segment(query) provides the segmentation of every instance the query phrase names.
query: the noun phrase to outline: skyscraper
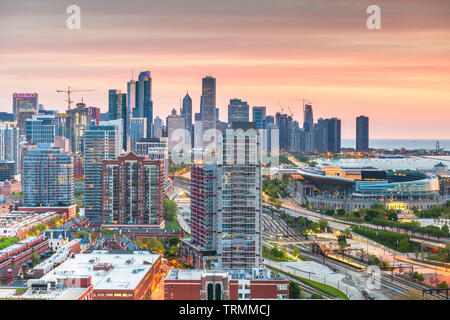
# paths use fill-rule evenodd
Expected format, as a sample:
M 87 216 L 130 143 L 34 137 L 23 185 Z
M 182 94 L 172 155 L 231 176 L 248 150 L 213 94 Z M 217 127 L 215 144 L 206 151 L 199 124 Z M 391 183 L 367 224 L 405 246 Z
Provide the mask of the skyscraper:
M 14 119 L 17 119 L 17 115 L 19 108 L 24 107 L 31 107 L 34 111 L 35 115 L 38 111 L 38 94 L 36 93 L 13 93 L 13 111 Z
M 69 135 L 71 150 L 71 152 L 76 154 L 84 152 L 84 133 L 88 129 L 90 125 L 88 113 L 89 112 L 84 103 L 77 103 L 75 108 L 67 111 L 69 123 Z
M 131 118 L 130 121 L 130 150 L 134 152 L 136 147 L 136 143 L 146 136 L 147 128 L 147 119 L 145 118 Z
M 252 109 L 252 118 L 253 122 L 255 122 L 257 130 L 258 129 L 265 129 L 266 127 L 266 107 L 264 106 L 254 106 Z
M 185 119 L 185 128 L 190 132 L 192 128 L 192 100 L 188 93 L 187 93 L 185 97 L 184 96 L 182 104 L 182 108 L 181 117 L 182 115 Z
M 190 135 L 186 134 L 185 125 L 185 119 L 183 116 L 177 115 L 174 108 L 175 114 L 173 113 L 167 117 L 168 142 L 168 149 L 170 153 L 176 145 L 180 143 L 186 144 L 190 145 L 191 143 Z M 184 142 L 181 140 L 184 139 Z
M 318 120 L 317 127 L 316 142 L 316 146 L 317 152 L 321 153 L 325 153 L 328 152 L 328 135 L 329 123 L 329 119 L 325 119 L 321 118 Z
M 305 104 L 304 107 L 304 119 L 303 128 L 307 131 L 312 131 L 314 123 L 313 117 L 313 113 L 312 106 L 307 104 Z
M 328 137 L 328 151 L 334 153 L 339 153 L 341 150 L 341 120 L 337 118 L 331 118 L 330 120 L 329 118 Z
M 261 225 L 262 203 L 261 156 L 261 147 L 259 134 L 254 123 L 233 122 L 233 130 L 227 130 L 227 134 L 223 137 L 222 145 L 223 157 L 218 162 L 218 176 L 219 180 L 217 220 L 218 242 L 217 254 L 220 267 L 226 269 L 250 269 L 261 264 Z M 234 130 L 242 129 L 245 133 L 241 135 Z
M 46 143 L 54 143 L 56 134 L 56 119 L 54 115 L 44 115 L 38 114 L 33 116 L 31 119 L 27 119 L 26 124 L 26 138 L 28 142 L 33 144 Z
M 137 84 L 137 92 L 136 96 L 137 106 L 137 111 L 133 112 L 133 116 L 139 118 L 147 117 L 147 137 L 152 137 L 153 112 L 152 89 L 152 80 L 151 76 L 150 71 L 144 71 L 139 74 L 139 78 Z
M 277 112 L 275 118 L 276 116 L 276 124 L 279 130 L 279 149 L 281 150 L 288 151 L 291 145 L 291 136 L 290 131 L 292 127 L 292 122 L 293 120 L 291 116 Z
M 248 122 L 249 120 L 249 106 L 247 102 L 236 98 L 234 99 L 230 99 L 230 102 L 228 106 L 228 123 L 231 124 L 234 122 Z
M 13 161 L 15 164 L 15 174 L 19 174 L 21 169 L 21 165 L 20 144 L 21 140 L 20 131 L 16 124 L 13 122 L 0 122 L 0 160 L 4 160 Z
M 216 79 L 211 76 L 207 76 L 202 79 L 202 92 L 200 108 L 200 112 L 202 116 L 202 136 L 207 130 L 216 128 Z M 211 141 L 205 141 L 208 143 Z
M 122 143 L 124 150 L 127 150 L 128 148 L 127 144 L 129 135 L 128 128 L 127 124 L 129 124 L 129 120 L 127 118 L 128 115 L 127 110 L 127 96 L 119 90 L 109 90 L 109 120 L 116 120 L 120 119 L 123 120 L 123 141 Z
M 168 179 L 169 156 L 168 153 L 167 138 L 143 138 L 136 143 L 135 151 L 134 153 L 140 156 L 146 156 L 150 160 L 163 160 L 164 184 Z
M 110 224 L 112 223 L 138 225 L 145 225 L 151 227 L 164 228 L 163 209 L 163 160 L 148 160 L 148 158 L 143 156 L 138 156 L 132 152 L 126 155 L 120 156 L 116 159 L 107 160 L 103 160 L 102 171 L 102 222 Z
M 369 147 L 369 118 L 365 116 L 360 116 L 356 118 L 356 149 L 357 151 L 361 151 L 363 152 L 368 151 Z
M 100 223 L 102 220 L 102 191 L 101 187 L 102 179 L 102 161 L 106 159 L 115 159 L 121 152 L 121 120 L 113 120 L 111 121 L 100 121 L 99 126 L 92 126 L 86 131 L 84 140 L 85 152 L 84 170 L 85 174 L 85 216 L 95 223 Z
M 61 152 L 61 150 L 52 146 L 51 144 L 39 144 L 36 148 L 28 150 L 28 154 L 24 157 L 23 164 L 22 182 L 23 186 L 23 205 L 28 207 L 47 206 L 68 206 L 73 204 L 74 181 L 73 172 L 73 159 L 69 154 Z

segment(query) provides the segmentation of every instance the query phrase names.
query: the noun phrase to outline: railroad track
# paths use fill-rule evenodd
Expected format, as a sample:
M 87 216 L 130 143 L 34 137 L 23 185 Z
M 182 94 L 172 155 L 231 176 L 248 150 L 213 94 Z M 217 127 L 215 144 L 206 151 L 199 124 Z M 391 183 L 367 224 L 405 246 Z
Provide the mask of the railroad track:
M 311 287 L 302 282 L 295 278 L 285 273 L 282 273 L 284 277 L 288 279 L 289 280 L 296 282 L 302 290 L 303 291 L 312 294 L 318 294 L 327 299 L 330 300 L 336 299 L 336 297 L 332 296 L 321 291 L 313 287 Z M 278 269 L 268 266 L 268 268 L 272 269 L 276 272 L 280 272 L 281 273 Z
M 427 289 L 427 287 L 400 277 L 402 276 L 394 275 L 393 280 L 395 281 L 391 282 L 391 275 L 385 272 L 382 272 L 381 283 L 387 288 L 394 288 L 396 292 L 407 293 L 414 289 L 419 290 L 421 293 L 423 289 Z M 311 260 L 319 263 L 323 263 L 323 256 L 319 256 L 317 255 L 302 249 L 298 251 Z M 425 293 L 423 297 L 432 300 L 437 300 L 446 299 L 446 296 L 442 294 L 432 294 Z M 355 269 L 350 266 L 343 263 L 340 263 L 335 260 L 326 258 L 325 262 L 330 262 L 341 266 L 350 269 Z M 324 264 L 333 269 L 334 267 L 326 263 Z M 357 269 L 352 271 L 358 271 Z M 360 264 L 367 265 L 362 263 Z

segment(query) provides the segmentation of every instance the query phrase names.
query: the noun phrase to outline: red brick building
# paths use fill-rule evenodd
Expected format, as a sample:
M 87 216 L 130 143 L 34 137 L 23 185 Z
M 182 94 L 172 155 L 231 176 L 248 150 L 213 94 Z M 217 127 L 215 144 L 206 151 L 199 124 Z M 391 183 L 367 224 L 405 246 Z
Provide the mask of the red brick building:
M 271 277 L 269 271 L 265 269 L 255 268 L 251 271 L 234 270 L 230 271 L 192 270 L 180 270 L 174 269 L 170 271 L 164 281 L 164 300 L 237 300 L 260 299 L 285 299 L 289 298 L 289 280 L 281 278 L 275 278 Z
M 114 223 L 125 225 L 144 225 L 151 226 L 155 228 L 164 228 L 163 207 L 163 187 L 164 183 L 163 160 L 149 160 L 147 156 L 138 156 L 132 152 L 126 155 L 120 156 L 114 160 L 103 160 L 102 173 L 102 219 L 103 223 L 113 224 Z
M 1 195 L 6 198 L 10 198 L 12 195 L 12 193 L 20 193 L 22 190 L 21 183 L 15 180 L 10 180 L 8 181 L 0 182 L 0 195 Z
M 76 205 L 70 205 L 72 206 L 56 207 L 20 207 L 19 206 L 18 211 L 29 211 L 38 213 L 49 212 L 49 211 L 54 212 L 60 215 L 60 218 L 64 220 L 64 222 L 68 222 L 67 221 L 76 217 Z

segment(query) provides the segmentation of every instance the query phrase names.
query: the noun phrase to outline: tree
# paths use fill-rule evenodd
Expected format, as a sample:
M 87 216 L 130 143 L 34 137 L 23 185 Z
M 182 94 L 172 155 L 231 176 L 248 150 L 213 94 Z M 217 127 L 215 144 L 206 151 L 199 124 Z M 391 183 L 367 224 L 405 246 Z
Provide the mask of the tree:
M 179 244 L 180 240 L 178 237 L 171 237 L 169 240 L 169 247 L 176 246 Z
M 419 282 L 423 282 L 425 280 L 423 274 L 420 273 L 416 271 L 416 273 L 415 271 L 412 278 L 418 281 Z
M 444 235 L 444 236 L 448 236 L 449 232 L 449 228 L 447 224 L 446 224 L 442 226 L 441 230 Z
M 299 255 L 299 248 L 296 246 L 295 246 L 292 252 L 293 256 L 298 257 Z
M 405 239 L 400 240 L 399 245 L 399 249 L 401 252 L 405 252 L 409 249 L 410 245 L 409 240 L 408 241 L 405 237 Z
M 438 284 L 438 288 L 440 288 L 444 289 L 448 288 L 448 285 L 446 281 L 442 281 L 442 282 Z
M 296 282 L 292 281 L 290 281 L 289 286 L 289 298 L 294 299 L 296 299 L 301 298 L 301 294 L 302 294 L 301 290 L 299 286 Z
M 167 198 L 164 198 L 163 202 L 164 210 L 164 216 L 165 220 L 172 221 L 174 220 L 178 211 L 178 206 L 176 202 Z
M 313 222 L 312 224 L 311 222 L 311 227 L 312 231 L 317 233 L 318 232 L 320 231 L 320 224 L 317 222 Z
M 34 265 L 39 264 L 41 261 L 41 259 L 39 255 L 35 252 L 33 252 L 31 256 Z
M 396 212 L 394 211 L 389 211 L 387 218 L 387 219 L 392 221 L 396 221 L 398 220 L 398 216 Z
M 328 226 L 328 221 L 325 219 L 320 219 L 319 221 L 320 229 L 321 231 L 325 231 L 325 230 Z

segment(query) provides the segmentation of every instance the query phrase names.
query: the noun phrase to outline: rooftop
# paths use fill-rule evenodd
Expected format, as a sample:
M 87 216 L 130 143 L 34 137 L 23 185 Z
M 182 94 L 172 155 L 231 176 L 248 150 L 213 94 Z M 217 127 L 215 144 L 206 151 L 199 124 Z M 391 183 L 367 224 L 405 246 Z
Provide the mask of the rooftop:
M 78 254 L 72 259 L 67 260 L 59 266 L 44 276 L 41 280 L 51 280 L 60 278 L 71 277 L 78 275 L 91 275 L 94 290 L 134 290 L 160 256 L 144 251 L 136 251 L 132 253 L 121 254 L 111 253 L 104 251 L 94 251 L 89 254 Z

